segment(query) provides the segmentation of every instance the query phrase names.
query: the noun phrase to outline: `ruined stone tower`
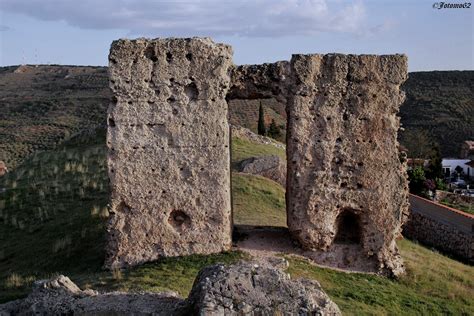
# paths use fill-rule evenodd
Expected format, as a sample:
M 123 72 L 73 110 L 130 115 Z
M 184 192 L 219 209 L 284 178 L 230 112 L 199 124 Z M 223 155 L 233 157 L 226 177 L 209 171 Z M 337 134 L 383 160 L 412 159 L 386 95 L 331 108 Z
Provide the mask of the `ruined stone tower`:
M 407 209 L 407 182 L 405 170 L 398 157 L 397 131 L 399 127 L 399 119 L 396 115 L 405 96 L 398 87 L 407 79 L 407 58 L 401 55 L 380 56 L 331 54 L 327 55 L 294 55 L 291 61 L 292 93 L 288 95 L 288 123 L 287 146 L 288 173 L 287 188 L 287 219 L 290 232 L 304 248 L 336 253 L 343 260 L 349 261 L 362 260 L 374 265 L 373 270 L 396 274 L 404 272 L 395 241 L 400 232 L 403 211 Z
M 407 208 L 407 183 L 404 165 L 399 161 L 397 135 L 399 120 L 396 115 L 404 97 L 399 87 L 407 78 L 407 58 L 402 55 L 294 55 L 291 62 L 244 66 L 232 66 L 230 46 L 214 43 L 209 39 L 194 39 L 119 40 L 112 44 L 110 55 L 110 82 L 115 98 L 109 109 L 108 122 L 109 172 L 112 189 L 106 267 L 119 267 L 132 265 L 166 256 L 213 253 L 229 249 L 231 245 L 230 150 L 227 117 L 227 102 L 234 99 L 273 98 L 286 105 L 288 119 L 287 140 L 287 219 L 289 231 L 302 247 L 313 252 L 323 252 L 329 260 L 344 262 L 346 267 L 355 262 L 371 271 L 397 275 L 403 272 L 403 266 L 394 239 L 399 235 L 403 214 Z
M 194 39 L 120 40 L 113 42 L 109 56 L 110 68 L 110 85 L 115 97 L 114 102 L 109 106 L 107 143 L 109 148 L 108 163 L 112 189 L 111 198 L 111 217 L 108 227 L 107 258 L 106 267 L 121 267 L 153 260 L 163 256 L 175 256 L 218 252 L 229 249 L 231 244 L 230 153 L 226 95 L 230 79 L 227 71 L 232 63 L 230 46 L 215 43 L 208 39 Z

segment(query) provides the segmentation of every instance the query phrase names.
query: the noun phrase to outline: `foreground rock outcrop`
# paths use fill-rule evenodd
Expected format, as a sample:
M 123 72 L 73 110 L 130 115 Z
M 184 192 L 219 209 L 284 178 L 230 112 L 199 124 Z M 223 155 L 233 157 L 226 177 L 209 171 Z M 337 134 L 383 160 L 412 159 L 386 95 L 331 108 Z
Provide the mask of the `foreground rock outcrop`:
M 188 299 L 183 299 L 172 293 L 155 294 L 151 293 L 140 293 L 134 294 L 117 292 L 101 294 L 91 290 L 81 291 L 68 277 L 60 276 L 50 281 L 42 281 L 37 283 L 32 292 L 27 298 L 0 305 L 0 316 L 21 315 L 159 315 L 312 315 L 341 315 L 337 305 L 330 300 L 317 282 L 306 280 L 291 280 L 288 274 L 272 266 L 260 266 L 254 263 L 246 262 L 241 262 L 227 267 L 221 264 L 203 268 L 196 279 Z
M 230 46 L 215 43 L 207 38 L 177 39 L 153 39 L 121 40 L 113 42 L 110 52 L 110 83 L 115 99 L 108 110 L 108 133 L 107 138 L 109 175 L 111 182 L 111 218 L 108 226 L 107 267 L 120 267 L 134 265 L 164 256 L 177 256 L 193 254 L 207 254 L 228 250 L 231 244 L 230 151 L 226 96 L 230 80 L 228 71 L 232 64 L 232 51 Z
M 405 271 L 394 239 L 399 236 L 404 215 L 408 207 L 408 185 L 405 166 L 398 157 L 397 132 L 399 128 L 398 110 L 405 97 L 399 86 L 407 79 L 407 57 L 402 55 L 377 56 L 373 55 L 344 55 L 338 54 L 316 55 L 293 55 L 291 66 L 294 94 L 290 94 L 288 104 L 287 157 L 288 163 L 287 208 L 289 230 L 304 248 L 331 252 L 334 243 L 355 245 L 359 256 L 368 258 L 377 263 L 377 271 L 388 275 L 399 275 Z
M 13 301 L 0 306 L 0 316 L 27 315 L 138 315 L 170 315 L 177 314 L 181 309 L 185 307 L 184 300 L 173 293 L 144 293 L 136 294 L 120 292 L 115 292 L 100 294 L 96 291 L 90 290 L 81 291 L 68 277 L 60 276 L 48 281 L 39 281 L 34 285 L 32 293 L 25 299 Z
M 318 282 L 307 280 L 291 280 L 289 275 L 280 270 L 271 267 L 248 263 L 243 263 L 226 268 L 222 265 L 215 265 L 204 269 L 199 273 L 189 297 L 188 302 L 193 309 L 194 313 L 202 315 L 340 315 L 339 309 L 323 291 Z

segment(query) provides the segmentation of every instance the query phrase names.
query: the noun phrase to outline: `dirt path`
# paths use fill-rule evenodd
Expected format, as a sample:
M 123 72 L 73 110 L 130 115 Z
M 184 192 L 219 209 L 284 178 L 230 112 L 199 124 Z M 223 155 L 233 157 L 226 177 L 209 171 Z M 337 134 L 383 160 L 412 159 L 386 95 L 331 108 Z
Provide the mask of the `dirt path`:
M 287 228 L 283 227 L 250 226 L 238 225 L 235 228 L 235 239 L 234 244 L 236 249 L 243 251 L 251 255 L 256 261 L 273 263 L 281 261 L 280 254 L 293 255 L 308 259 L 318 266 L 331 268 L 347 272 L 357 272 L 372 273 L 376 272 L 376 267 L 373 262 L 366 258 L 360 257 L 361 250 L 359 245 L 336 244 L 331 247 L 328 252 L 316 251 L 306 251 L 300 248 L 291 238 Z

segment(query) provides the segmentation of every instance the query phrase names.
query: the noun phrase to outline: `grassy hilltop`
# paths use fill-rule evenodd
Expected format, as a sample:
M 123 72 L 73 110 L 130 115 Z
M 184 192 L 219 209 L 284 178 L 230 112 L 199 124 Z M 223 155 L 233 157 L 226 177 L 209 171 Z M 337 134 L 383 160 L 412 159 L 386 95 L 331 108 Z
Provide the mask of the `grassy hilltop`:
M 104 239 L 104 225 L 107 217 L 108 181 L 106 172 L 104 131 L 99 129 L 93 133 L 87 133 L 75 138 L 53 150 L 35 154 L 7 176 L 0 179 L 0 188 L 7 188 L 6 192 L 0 194 L 0 302 L 23 296 L 29 291 L 33 281 L 61 273 L 67 275 L 82 288 L 92 288 L 101 290 L 148 291 L 172 290 L 187 295 L 200 268 L 206 265 L 218 262 L 230 263 L 249 256 L 236 251 L 208 256 L 193 256 L 182 258 L 170 258 L 147 264 L 125 271 L 102 271 Z M 329 295 L 340 307 L 344 314 L 400 315 L 407 314 L 439 314 L 474 315 L 474 268 L 453 260 L 407 240 L 400 240 L 399 245 L 407 266 L 407 275 L 397 281 L 377 276 L 354 273 L 350 274 L 314 266 L 307 261 L 296 257 L 288 257 L 290 264 L 288 271 L 294 278 L 304 277 L 317 279 Z M 275 182 L 258 176 L 234 174 L 232 184 L 235 220 L 236 224 L 285 225 L 284 189 Z M 257 145 L 241 139 L 233 139 L 233 159 L 271 153 L 283 155 L 283 151 L 270 145 Z

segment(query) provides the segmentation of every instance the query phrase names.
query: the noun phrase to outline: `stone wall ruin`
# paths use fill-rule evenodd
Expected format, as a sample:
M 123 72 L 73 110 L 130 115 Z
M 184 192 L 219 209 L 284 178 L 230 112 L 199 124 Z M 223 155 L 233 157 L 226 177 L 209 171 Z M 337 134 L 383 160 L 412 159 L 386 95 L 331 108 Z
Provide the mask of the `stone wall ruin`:
M 358 261 L 371 266 L 375 272 L 398 275 L 403 272 L 403 266 L 395 244 L 407 206 L 407 183 L 404 166 L 398 158 L 397 131 L 400 123 L 396 115 L 404 97 L 398 86 L 407 78 L 407 58 L 402 55 L 294 55 L 290 62 L 245 66 L 232 66 L 230 47 L 204 39 L 190 39 L 122 40 L 113 42 L 110 55 L 111 86 L 117 99 L 109 108 L 109 169 L 112 186 L 112 216 L 109 227 L 107 267 L 125 266 L 156 259 L 160 257 L 217 252 L 230 249 L 232 224 L 230 187 L 229 136 L 227 117 L 227 102 L 237 99 L 259 99 L 272 98 L 285 104 L 288 119 L 287 142 L 287 219 L 290 232 L 303 248 L 335 255 L 342 253 L 341 261 Z
M 110 65 L 110 85 L 116 100 L 109 106 L 107 143 L 109 148 L 108 163 L 112 190 L 111 197 L 111 218 L 108 226 L 107 267 L 123 267 L 157 259 L 163 256 L 176 256 L 219 252 L 230 248 L 232 227 L 230 189 L 230 153 L 226 95 L 230 79 L 228 70 L 232 63 L 232 51 L 230 46 L 214 43 L 209 39 L 194 39 L 120 40 L 112 44 L 109 57 Z
M 331 54 L 327 55 L 294 55 L 291 61 L 291 71 L 294 75 L 287 108 L 288 114 L 287 149 L 288 172 L 287 189 L 287 218 L 289 230 L 304 248 L 337 253 L 342 246 L 345 260 L 351 261 L 370 259 L 366 264 L 374 263 L 374 270 L 398 274 L 403 272 L 402 263 L 394 240 L 401 232 L 403 213 L 407 208 L 407 182 L 405 169 L 399 158 L 397 135 L 400 120 L 396 115 L 405 95 L 398 87 L 407 79 L 407 58 L 401 55 L 380 56 Z

